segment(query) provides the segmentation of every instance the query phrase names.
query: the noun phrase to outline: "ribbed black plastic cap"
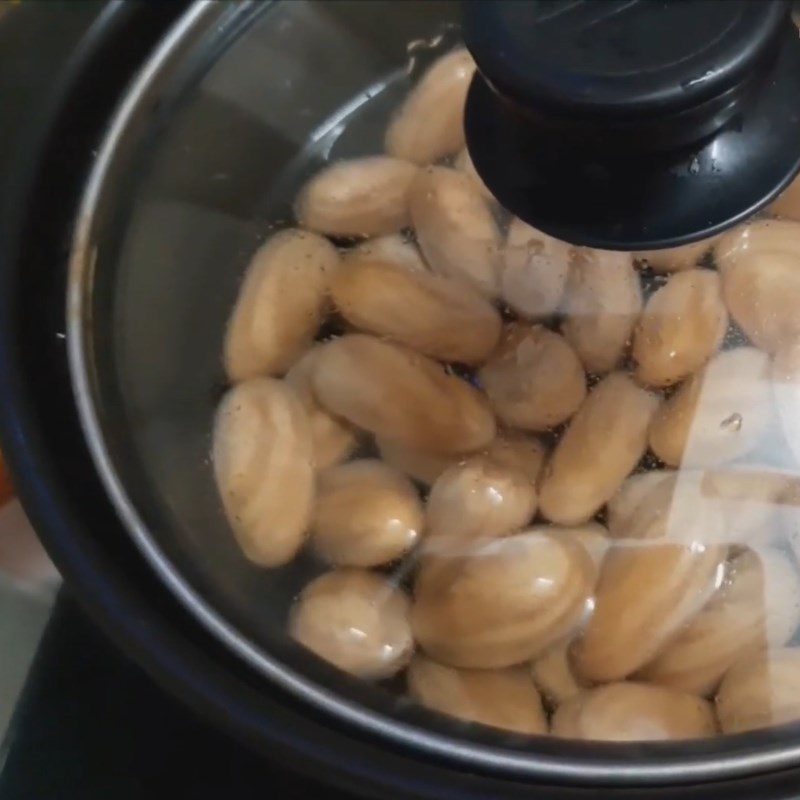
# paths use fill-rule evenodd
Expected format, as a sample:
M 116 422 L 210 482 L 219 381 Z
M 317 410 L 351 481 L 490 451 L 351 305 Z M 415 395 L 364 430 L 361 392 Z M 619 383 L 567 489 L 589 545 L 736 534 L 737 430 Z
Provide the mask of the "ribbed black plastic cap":
M 790 19 L 790 3 L 778 0 L 516 0 L 464 2 L 464 36 L 479 69 L 469 95 L 465 122 L 470 153 L 482 178 L 508 208 L 536 226 L 567 241 L 612 249 L 643 249 L 674 245 L 714 234 L 757 210 L 789 182 L 800 166 L 800 39 Z

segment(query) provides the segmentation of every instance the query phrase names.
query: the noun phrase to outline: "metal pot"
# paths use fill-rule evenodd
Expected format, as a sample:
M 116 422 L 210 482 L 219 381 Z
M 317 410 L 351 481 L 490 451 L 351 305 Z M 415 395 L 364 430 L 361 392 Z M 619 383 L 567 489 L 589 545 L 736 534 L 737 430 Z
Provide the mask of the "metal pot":
M 227 536 L 208 461 L 212 414 L 225 382 L 218 355 L 226 319 L 243 267 L 270 220 L 286 218 L 295 187 L 325 158 L 360 154 L 377 141 L 386 113 L 407 86 L 408 42 L 457 36 L 458 9 L 452 3 L 200 3 L 190 6 L 161 37 L 170 14 L 155 18 L 141 7 L 113 6 L 98 21 L 71 66 L 30 163 L 22 166 L 6 199 L 0 293 L 0 402 L 3 436 L 27 508 L 64 574 L 103 627 L 168 687 L 251 745 L 358 793 L 407 797 L 522 797 L 538 788 L 550 797 L 581 797 L 603 786 L 630 797 L 784 796 L 800 756 L 797 725 L 683 745 L 604 745 L 511 736 L 470 729 L 403 702 L 384 688 L 355 681 L 314 658 L 285 636 L 283 621 L 292 598 L 317 567 L 310 559 L 291 572 L 264 572 L 247 563 Z M 118 107 L 93 159 L 111 105 Z M 66 276 L 66 244 L 73 246 Z

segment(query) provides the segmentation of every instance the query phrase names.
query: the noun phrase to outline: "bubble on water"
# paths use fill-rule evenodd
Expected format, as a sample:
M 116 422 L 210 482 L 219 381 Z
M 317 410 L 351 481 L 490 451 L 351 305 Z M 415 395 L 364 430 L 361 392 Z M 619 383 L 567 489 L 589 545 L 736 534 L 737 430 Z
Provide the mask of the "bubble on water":
M 720 429 L 730 432 L 738 432 L 741 430 L 743 423 L 743 418 L 741 414 L 737 412 L 735 412 L 723 420 L 720 424 Z
M 411 40 L 406 45 L 407 60 L 404 71 L 408 77 L 414 79 L 418 73 L 423 72 L 432 62 L 435 57 L 451 48 L 458 40 L 459 26 L 452 23 L 441 25 L 438 33 L 428 38 L 423 37 Z
M 407 53 L 410 55 L 421 50 L 429 50 L 437 48 L 442 42 L 444 38 L 444 33 L 440 33 L 428 39 L 422 38 L 409 41 L 406 46 Z

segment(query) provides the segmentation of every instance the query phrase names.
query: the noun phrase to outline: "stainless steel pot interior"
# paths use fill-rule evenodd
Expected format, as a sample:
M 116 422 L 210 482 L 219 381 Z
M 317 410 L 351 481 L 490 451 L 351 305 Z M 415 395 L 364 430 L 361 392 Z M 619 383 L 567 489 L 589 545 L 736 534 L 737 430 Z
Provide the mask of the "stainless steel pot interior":
M 309 557 L 290 570 L 266 571 L 247 563 L 229 533 L 213 481 L 209 455 L 213 411 L 225 385 L 220 355 L 224 326 L 249 256 L 273 226 L 291 218 L 290 202 L 300 182 L 328 159 L 378 152 L 387 114 L 406 90 L 419 63 L 457 38 L 458 5 L 446 2 L 365 3 L 297 1 L 289 3 L 198 3 L 190 8 L 143 69 L 123 101 L 95 163 L 84 198 L 73 247 L 68 305 L 70 366 L 84 429 L 104 483 L 127 529 L 158 575 L 202 624 L 250 666 L 324 713 L 426 757 L 443 758 L 475 769 L 567 782 L 677 783 L 775 769 L 800 762 L 798 726 L 697 743 L 641 746 L 591 745 L 494 733 L 440 718 L 399 699 L 390 686 L 371 686 L 348 678 L 302 650 L 285 636 L 285 615 L 297 591 L 322 568 Z

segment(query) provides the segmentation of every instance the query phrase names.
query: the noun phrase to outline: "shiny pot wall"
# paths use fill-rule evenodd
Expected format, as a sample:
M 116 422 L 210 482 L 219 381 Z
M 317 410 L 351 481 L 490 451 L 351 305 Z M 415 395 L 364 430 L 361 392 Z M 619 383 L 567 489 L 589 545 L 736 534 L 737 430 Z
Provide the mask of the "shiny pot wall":
M 298 154 L 303 164 L 314 163 L 303 150 L 317 127 L 322 156 L 341 100 L 364 90 L 371 74 L 391 75 L 404 58 L 406 41 L 429 32 L 453 7 L 427 4 L 389 30 L 377 5 L 292 3 L 283 5 L 201 6 L 191 10 L 145 69 L 125 103 L 96 164 L 80 224 L 68 320 L 79 401 L 95 457 L 124 523 L 145 556 L 144 567 L 104 505 L 64 395 L 62 293 L 42 291 L 58 258 L 43 245 L 62 242 L 71 214 L 51 215 L 24 273 L 18 272 L 32 221 L 45 215 L 43 207 L 21 205 L 5 222 L 13 227 L 3 265 L 4 303 L 0 334 L 6 442 L 21 478 L 23 494 L 59 562 L 103 620 L 173 687 L 261 745 L 290 749 L 366 788 L 384 783 L 399 793 L 436 796 L 442 779 L 453 793 L 494 796 L 528 791 L 529 782 L 648 785 L 721 778 L 795 762 L 792 732 L 772 732 L 697 746 L 601 747 L 527 740 L 474 732 L 402 705 L 385 689 L 357 684 L 305 655 L 282 636 L 282 613 L 297 587 L 279 576 L 254 572 L 227 541 L 207 463 L 209 420 L 222 383 L 218 357 L 222 326 L 246 258 L 299 175 L 283 168 Z M 74 190 L 81 174 L 49 175 L 44 162 L 60 128 L 53 128 L 28 178 L 41 181 L 57 179 Z M 278 88 L 295 64 L 296 73 L 281 114 Z M 371 126 L 368 116 L 352 146 L 363 151 Z M 185 606 L 183 612 L 153 580 L 153 570 Z M 327 41 L 330 57 L 309 69 L 308 53 L 323 53 Z M 351 61 L 341 57 L 343 32 L 352 35 Z M 382 29 L 399 50 L 375 40 Z M 731 796 L 749 785 L 742 781 L 736 789 L 713 786 Z M 333 151 L 333 156 L 348 154 L 346 137 Z M 53 385 L 61 385 L 60 404 L 54 409 Z M 315 76 L 328 69 L 323 87 Z M 283 171 L 287 186 L 273 181 Z M 54 119 L 69 130 L 67 116 Z M 267 119 L 253 112 L 268 107 Z M 83 146 L 95 144 L 84 132 Z

